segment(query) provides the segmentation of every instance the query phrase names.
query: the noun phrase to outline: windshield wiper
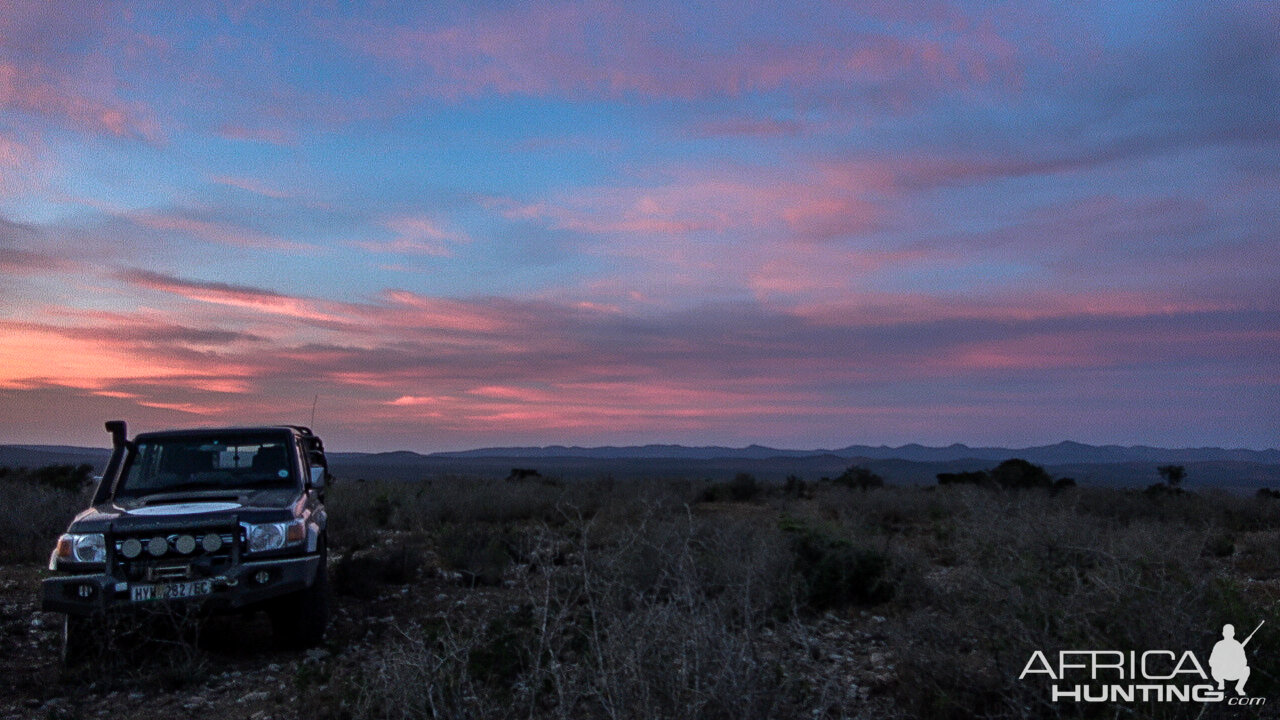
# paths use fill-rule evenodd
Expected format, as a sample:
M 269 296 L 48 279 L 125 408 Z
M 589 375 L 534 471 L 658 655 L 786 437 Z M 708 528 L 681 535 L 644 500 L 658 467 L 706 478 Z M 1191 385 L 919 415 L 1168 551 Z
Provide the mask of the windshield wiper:
M 117 494 L 128 497 L 144 497 L 159 494 L 168 494 L 181 491 L 204 490 L 223 490 L 232 489 L 225 485 L 206 481 L 196 481 L 194 482 L 178 483 L 161 487 L 140 489 L 136 490 L 126 487 Z
M 252 487 L 275 486 L 281 489 L 292 488 L 292 483 L 287 482 L 283 482 L 279 479 L 275 478 L 264 479 L 242 482 L 235 487 Z

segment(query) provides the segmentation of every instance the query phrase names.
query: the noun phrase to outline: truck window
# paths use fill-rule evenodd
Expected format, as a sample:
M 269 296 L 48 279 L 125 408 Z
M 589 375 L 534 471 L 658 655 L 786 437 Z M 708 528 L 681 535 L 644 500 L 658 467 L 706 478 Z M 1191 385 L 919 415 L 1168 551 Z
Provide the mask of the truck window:
M 117 490 L 117 495 L 126 497 L 178 490 L 296 488 L 297 480 L 291 459 L 290 438 L 277 436 L 210 438 L 167 438 L 139 441 Z

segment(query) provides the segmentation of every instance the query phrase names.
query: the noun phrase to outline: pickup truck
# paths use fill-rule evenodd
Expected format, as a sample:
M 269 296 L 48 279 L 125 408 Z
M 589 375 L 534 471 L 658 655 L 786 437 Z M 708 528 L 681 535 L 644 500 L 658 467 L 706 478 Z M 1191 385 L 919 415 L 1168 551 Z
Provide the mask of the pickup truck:
M 321 642 L 328 621 L 329 597 L 327 566 L 325 487 L 331 481 L 321 439 L 305 426 L 280 426 L 182 430 L 143 433 L 130 440 L 123 420 L 105 423 L 112 436 L 112 454 L 88 508 L 76 515 L 52 552 L 48 568 L 56 574 L 42 581 L 42 610 L 65 613 L 62 652 L 64 663 L 74 664 L 103 643 L 107 617 L 172 604 L 196 605 L 204 613 L 268 612 L 276 640 L 289 647 L 306 647 Z

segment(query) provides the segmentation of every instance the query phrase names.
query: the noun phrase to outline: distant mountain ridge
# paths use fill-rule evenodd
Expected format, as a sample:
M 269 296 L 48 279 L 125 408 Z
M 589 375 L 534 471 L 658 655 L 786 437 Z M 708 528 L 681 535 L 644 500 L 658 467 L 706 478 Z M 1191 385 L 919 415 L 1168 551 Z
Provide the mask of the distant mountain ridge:
M 505 477 L 513 467 L 535 468 L 548 476 L 573 479 L 671 477 L 700 478 L 723 481 L 747 471 L 764 481 L 780 483 L 792 473 L 807 479 L 836 476 L 851 464 L 864 466 L 896 484 L 933 484 L 937 473 L 987 470 L 1004 460 L 1019 457 L 1040 465 L 1056 477 L 1073 477 L 1082 484 L 1138 488 L 1162 481 L 1155 468 L 1163 464 L 1185 465 L 1190 486 L 1251 493 L 1260 487 L 1280 487 L 1280 450 L 1201 448 L 1166 449 L 1143 446 L 1096 446 L 1064 441 L 1053 445 L 1023 448 L 905 445 L 900 447 L 853 445 L 838 449 L 792 450 L 753 445 L 745 447 L 663 445 L 587 447 L 550 446 L 484 448 L 459 452 L 418 453 L 410 451 L 379 452 L 329 452 L 330 466 L 340 478 L 414 480 L 447 475 Z M 40 467 L 45 465 L 90 463 L 101 472 L 110 454 L 108 449 L 33 445 L 0 445 L 0 466 Z
M 903 460 L 918 462 L 945 462 L 969 460 L 996 461 L 1017 457 L 1039 464 L 1073 464 L 1239 462 L 1280 465 L 1280 449 L 1255 450 L 1212 447 L 1188 448 L 1159 448 L 1147 446 L 1089 445 L 1068 440 L 1051 445 L 1018 448 L 996 447 L 973 447 L 963 444 L 935 447 L 912 443 L 896 447 L 889 446 L 851 445 L 842 448 L 804 450 L 775 448 L 754 444 L 739 448 L 723 446 L 688 446 L 672 444 L 651 444 L 639 446 L 528 446 L 492 447 L 461 451 L 422 453 L 404 450 L 389 452 L 340 452 L 331 455 L 386 460 L 493 458 L 674 459 L 700 460 L 719 459 L 761 460 L 775 458 L 804 458 L 829 456 L 846 459 Z M 106 463 L 108 449 L 52 445 L 0 445 L 0 465 L 29 465 L 70 461 Z
M 912 443 L 896 447 L 889 446 L 851 445 L 842 448 L 804 450 L 775 448 L 754 444 L 739 448 L 723 446 L 688 446 L 672 444 L 652 444 L 637 446 L 522 446 L 481 448 L 463 451 L 420 453 L 404 450 L 388 452 L 331 452 L 331 456 L 402 462 L 423 458 L 444 459 L 501 458 L 519 459 L 579 458 L 583 459 L 764 460 L 775 458 L 812 458 L 825 456 L 843 459 L 902 460 L 915 462 L 998 461 L 1016 457 L 1044 465 L 1086 464 L 1232 462 L 1280 465 L 1280 449 L 1255 450 L 1212 447 L 1188 448 L 1159 448 L 1147 446 L 1091 445 L 1070 441 L 1050 445 L 1019 448 L 995 447 L 973 447 L 963 444 L 935 447 Z M 0 465 L 35 465 L 72 462 L 106 463 L 108 449 L 52 445 L 0 445 Z
M 564 458 L 617 459 L 760 459 L 832 456 L 849 459 L 904 460 L 919 462 L 946 462 L 962 460 L 1002 461 L 1016 456 L 1038 464 L 1094 464 L 1167 462 L 1172 463 L 1203 462 L 1243 462 L 1265 464 L 1280 464 L 1280 449 L 1254 450 L 1211 447 L 1170 449 L 1145 446 L 1091 445 L 1070 441 L 1064 441 L 1057 444 L 1022 448 L 988 447 L 972 447 L 958 443 L 943 447 L 931 447 L 913 443 L 897 447 L 886 446 L 852 445 L 837 449 L 798 450 L 772 448 L 755 444 L 744 447 L 663 445 L 582 447 L 578 446 L 506 447 L 483 448 L 465 451 L 431 453 L 423 457 L 448 458 Z

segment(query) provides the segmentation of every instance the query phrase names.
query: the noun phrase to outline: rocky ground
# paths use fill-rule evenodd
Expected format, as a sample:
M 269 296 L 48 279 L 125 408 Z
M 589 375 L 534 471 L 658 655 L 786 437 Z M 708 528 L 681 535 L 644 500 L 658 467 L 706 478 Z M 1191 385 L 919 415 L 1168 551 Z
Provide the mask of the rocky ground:
M 474 622 L 510 611 L 509 603 L 516 597 L 512 581 L 482 587 L 456 572 L 442 569 L 429 558 L 404 583 L 377 583 L 357 593 L 335 593 L 332 620 L 325 644 L 302 652 L 275 648 L 265 613 L 205 619 L 200 625 L 200 637 L 193 647 L 130 648 L 126 666 L 91 665 L 74 671 L 63 670 L 59 658 L 62 615 L 39 610 L 39 585 L 47 571 L 28 565 L 0 565 L 0 720 L 103 718 L 245 720 L 345 718 L 356 691 L 352 684 L 340 682 L 344 675 L 378 662 L 388 645 L 401 638 L 404 628 L 441 620 Z M 881 628 L 885 618 L 865 612 L 842 616 L 830 613 L 814 619 L 799 639 L 793 632 L 777 642 L 805 644 L 786 652 L 797 659 L 796 672 L 812 675 L 875 717 L 886 699 L 880 691 L 894 681 L 893 661 Z M 511 567 L 508 574 L 526 573 L 526 568 Z
M 341 702 L 327 682 L 341 667 L 359 664 L 406 618 L 465 612 L 468 605 L 485 605 L 501 594 L 491 587 L 473 591 L 430 571 L 404 585 L 380 585 L 367 597 L 335 596 L 331 628 L 325 645 L 304 652 L 276 649 L 271 639 L 271 627 L 264 613 L 205 619 L 195 648 L 160 648 L 157 659 L 146 657 L 147 648 L 130 650 L 136 666 L 109 668 L 90 666 L 72 672 L 62 670 L 59 655 L 62 614 L 39 611 L 39 583 L 45 572 L 33 566 L 0 566 L 0 674 L 6 687 L 0 693 L 0 719 L 33 718 L 189 718 L 266 720 L 301 717 L 342 717 Z
M 1017 718 L 1086 715 L 1088 708 L 1046 706 L 1044 685 L 1020 680 L 1019 673 L 1033 649 L 1112 648 L 1211 648 L 1224 622 L 1254 626 L 1280 608 L 1280 505 L 1268 498 L 1089 490 L 1017 493 L 974 488 L 850 490 L 827 486 L 796 498 L 776 493 L 749 502 L 727 501 L 694 486 L 663 505 L 625 486 L 607 488 L 614 504 L 590 503 L 596 486 L 513 486 L 501 482 L 357 485 L 333 504 L 344 509 L 331 523 L 333 618 L 324 645 L 301 653 L 277 649 L 265 614 L 207 619 L 195 645 L 155 636 L 110 662 L 67 673 L 58 661 L 62 616 L 38 611 L 41 570 L 34 548 L 0 569 L 0 719 L 157 718 L 358 720 L 389 717 L 608 717 Z M 1260 698 L 1280 697 L 1280 669 L 1273 631 L 1264 629 L 1250 646 L 1251 690 Z M 1206 708 L 1192 704 L 1149 704 L 1107 707 L 1133 717 L 1197 718 Z M 1276 717 L 1280 706 L 1266 705 L 1258 716 Z
M 144 660 L 136 669 L 87 667 L 75 673 L 63 671 L 58 657 L 62 615 L 38 611 L 40 569 L 22 566 L 0 566 L 0 673 L 8 686 L 0 696 L 0 717 L 7 719 L 40 717 L 55 718 L 250 718 L 257 720 L 298 717 L 299 678 L 333 658 L 330 648 L 318 648 L 304 653 L 277 651 L 270 642 L 270 624 L 262 614 L 213 619 L 204 624 L 198 646 L 192 654 L 175 659 L 166 655 L 164 668 Z M 408 597 L 393 597 L 369 607 L 365 622 L 383 614 L 388 619 Z M 356 630 L 349 608 L 339 607 L 335 615 L 334 637 L 352 634 Z

